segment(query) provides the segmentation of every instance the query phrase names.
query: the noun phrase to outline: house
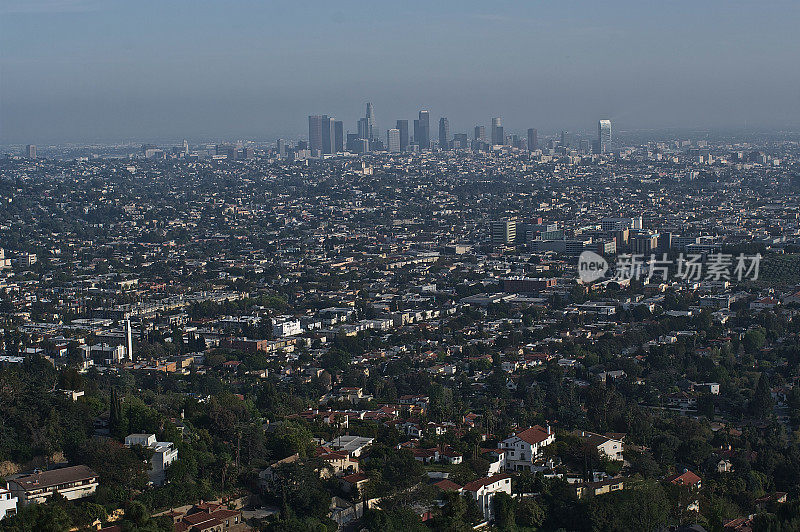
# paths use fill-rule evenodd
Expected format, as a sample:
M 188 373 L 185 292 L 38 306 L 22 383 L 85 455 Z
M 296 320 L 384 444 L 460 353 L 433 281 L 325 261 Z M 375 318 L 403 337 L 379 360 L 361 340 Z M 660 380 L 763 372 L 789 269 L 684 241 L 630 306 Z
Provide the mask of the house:
M 150 460 L 150 468 L 148 472 L 151 484 L 158 486 L 163 485 L 166 479 L 166 470 L 168 466 L 178 458 L 178 450 L 174 446 L 172 442 L 157 442 L 155 434 L 132 434 L 125 437 L 125 446 L 130 447 L 134 445 L 140 445 L 152 450 L 153 454 Z
M 685 469 L 684 472 L 667 478 L 667 481 L 674 485 L 687 487 L 690 493 L 698 491 L 701 487 L 702 481 L 700 477 L 691 471 Z M 699 498 L 689 498 L 691 499 L 687 507 L 687 511 L 698 512 L 700 511 Z
M 0 520 L 7 516 L 12 516 L 16 514 L 18 497 L 13 496 L 7 484 L 5 487 L 0 487 Z
M 445 463 L 453 465 L 460 464 L 463 462 L 463 458 L 462 454 L 455 451 L 451 449 L 446 449 L 439 453 L 440 461 Z
M 506 451 L 502 449 L 481 449 L 481 457 L 489 462 L 488 474 L 490 475 L 498 473 L 506 467 Z
M 328 471 L 334 476 L 340 476 L 353 473 L 359 471 L 359 464 L 357 460 L 352 459 L 346 451 L 333 451 L 329 452 L 324 448 L 319 448 L 317 458 L 327 464 L 329 468 L 323 468 L 320 472 L 320 476 L 324 478 L 329 475 Z
M 727 532 L 752 532 L 753 520 L 751 516 L 746 518 L 737 518 L 723 523 L 723 529 Z
M 758 498 L 755 502 L 757 507 L 759 511 L 768 511 L 770 507 L 776 504 L 782 504 L 786 503 L 788 496 L 787 492 L 775 492 L 768 495 Z
M 622 440 L 586 431 L 579 431 L 575 434 L 590 445 L 596 448 L 601 456 L 616 461 L 623 461 L 623 444 Z
M 733 470 L 732 462 L 728 459 L 722 458 L 716 464 L 716 469 L 718 473 L 732 472 Z
M 361 490 L 365 484 L 370 480 L 364 473 L 355 473 L 350 475 L 345 476 L 340 479 L 344 490 L 349 493 L 353 492 L 353 490 Z
M 502 473 L 483 478 L 467 483 L 463 488 L 463 492 L 469 495 L 477 504 L 482 511 L 485 519 L 491 521 L 494 516 L 494 507 L 493 500 L 497 493 L 505 493 L 511 496 L 511 475 L 506 473 Z
M 374 440 L 374 438 L 356 436 L 346 435 L 342 435 L 325 444 L 325 446 L 337 451 L 341 450 L 347 452 L 349 456 L 356 457 L 360 456 L 363 450 L 370 445 Z
M 555 441 L 555 433 L 551 430 L 549 424 L 546 428 L 536 425 L 513 435 L 500 442 L 499 447 L 506 452 L 506 469 L 515 470 L 530 470 L 535 460 L 541 456 L 544 448 Z
M 765 298 L 758 299 L 750 303 L 749 307 L 756 310 L 763 309 L 771 309 L 775 307 L 781 303 L 777 299 L 770 297 L 763 297 Z
M 299 460 L 299 454 L 296 453 L 275 462 L 265 469 L 259 472 L 259 484 L 265 488 L 269 488 L 272 483 L 276 469 L 287 464 L 293 463 Z
M 626 479 L 621 477 L 617 478 L 606 479 L 595 482 L 582 482 L 571 484 L 570 486 L 574 491 L 577 498 L 582 498 L 586 496 L 596 496 L 624 489 L 624 483 Z
M 426 464 L 435 462 L 439 460 L 439 453 L 437 448 L 425 449 L 416 449 L 411 449 L 411 451 L 415 460 L 419 461 Z
M 241 510 L 234 510 L 215 503 L 201 503 L 196 505 L 184 514 L 177 512 L 172 512 L 168 515 L 173 518 L 175 532 L 243 532 L 251 529 L 244 520 Z
M 98 485 L 98 475 L 87 466 L 83 465 L 74 466 L 20 476 L 9 480 L 8 486 L 12 493 L 22 505 L 42 503 L 55 493 L 59 493 L 68 500 L 80 499 L 94 494 Z
M 702 481 L 700 477 L 691 471 L 686 470 L 682 473 L 668 477 L 667 481 L 675 485 L 690 487 L 690 489 L 700 489 Z
M 433 486 L 443 491 L 460 492 L 464 489 L 461 486 L 454 482 L 446 478 L 433 484 Z

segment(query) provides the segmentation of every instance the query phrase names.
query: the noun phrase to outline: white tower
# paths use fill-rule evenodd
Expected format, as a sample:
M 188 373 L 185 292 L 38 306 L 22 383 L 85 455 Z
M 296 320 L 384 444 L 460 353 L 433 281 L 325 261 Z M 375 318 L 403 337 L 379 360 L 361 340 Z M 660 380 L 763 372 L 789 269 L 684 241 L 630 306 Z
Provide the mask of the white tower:
M 126 349 L 126 355 L 129 361 L 133 361 L 133 350 L 132 333 L 132 329 L 130 319 L 126 319 L 125 322 Z

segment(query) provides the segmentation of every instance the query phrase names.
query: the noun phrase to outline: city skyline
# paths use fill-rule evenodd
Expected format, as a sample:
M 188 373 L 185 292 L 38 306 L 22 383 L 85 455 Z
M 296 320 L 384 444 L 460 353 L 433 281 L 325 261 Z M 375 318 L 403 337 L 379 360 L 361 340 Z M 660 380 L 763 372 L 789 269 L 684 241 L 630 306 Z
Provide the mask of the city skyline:
M 491 10 L 475 2 L 374 6 L 352 1 L 322 8 L 299 6 L 276 8 L 244 1 L 234 18 L 222 4 L 210 3 L 192 8 L 184 4 L 127 4 L 86 0 L 33 0 L 2 5 L 0 44 L 5 52 L 0 59 L 0 143 L 80 142 L 154 138 L 274 138 L 300 135 L 306 128 L 299 118 L 321 108 L 350 124 L 366 100 L 374 103 L 382 133 L 392 124 L 383 118 L 410 115 L 423 106 L 450 120 L 451 131 L 465 131 L 483 116 L 506 116 L 505 129 L 521 131 L 534 121 L 541 130 L 590 128 L 584 117 L 605 115 L 625 129 L 660 128 L 797 128 L 800 115 L 800 74 L 793 66 L 800 51 L 793 30 L 800 6 L 786 1 L 761 4 L 719 2 L 647 7 L 620 1 L 596 5 L 545 5 L 510 2 Z M 301 25 L 309 29 L 300 40 L 292 30 Z M 131 28 L 148 27 L 147 40 Z

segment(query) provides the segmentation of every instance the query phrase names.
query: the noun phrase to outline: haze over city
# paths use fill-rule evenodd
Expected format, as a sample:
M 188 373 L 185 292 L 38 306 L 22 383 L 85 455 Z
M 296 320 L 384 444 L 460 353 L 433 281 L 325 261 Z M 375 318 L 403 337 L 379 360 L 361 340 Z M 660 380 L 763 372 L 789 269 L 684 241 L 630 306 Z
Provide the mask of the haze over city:
M 305 135 L 307 114 L 329 113 L 351 125 L 363 111 L 364 101 L 375 103 L 378 125 L 382 130 L 426 107 L 435 116 L 449 116 L 453 131 L 465 130 L 494 116 L 503 116 L 507 130 L 521 132 L 532 125 L 543 131 L 592 129 L 597 118 L 610 117 L 620 130 L 670 128 L 796 128 L 800 120 L 800 41 L 795 34 L 800 4 L 790 1 L 760 2 L 729 1 L 646 3 L 631 1 L 589 2 L 365 2 L 309 3 L 58 0 L 4 0 L 0 5 L 0 143 L 111 142 L 126 140 L 255 138 L 264 140 Z
M 0 532 L 554 532 L 800 532 L 800 3 L 727 1 L 271 2 L 248 0 L 0 0 Z

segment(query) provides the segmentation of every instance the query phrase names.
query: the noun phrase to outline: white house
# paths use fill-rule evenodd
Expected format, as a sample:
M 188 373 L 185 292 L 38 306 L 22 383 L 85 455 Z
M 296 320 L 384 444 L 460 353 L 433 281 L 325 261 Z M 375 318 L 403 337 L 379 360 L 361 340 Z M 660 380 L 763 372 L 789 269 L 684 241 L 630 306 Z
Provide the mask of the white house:
M 273 333 L 276 338 L 297 335 L 302 333 L 302 329 L 300 320 L 287 317 L 279 317 L 272 320 Z
M 356 436 L 346 435 L 342 435 L 327 443 L 325 443 L 325 446 L 337 451 L 346 451 L 350 457 L 358 457 L 366 447 L 368 447 L 374 440 L 374 438 Z
M 501 449 L 491 449 L 483 452 L 482 457 L 489 462 L 488 474 L 491 475 L 498 473 L 506 467 L 506 451 Z
M 174 446 L 172 442 L 160 442 L 156 440 L 155 434 L 131 434 L 125 438 L 125 444 L 128 448 L 134 445 L 139 445 L 153 450 L 153 455 L 150 460 L 150 467 L 149 474 L 150 482 L 155 485 L 163 485 L 165 481 L 166 471 L 167 467 L 178 458 L 178 451 Z
M 621 439 L 585 431 L 580 431 L 576 434 L 585 440 L 591 445 L 597 448 L 600 455 L 612 460 L 619 461 L 623 461 L 623 442 Z
M 16 514 L 18 498 L 12 495 L 11 489 L 8 489 L 8 484 L 4 487 L 0 487 L 0 520 L 7 516 L 12 516 Z
M 491 521 L 494 517 L 494 498 L 496 494 L 502 492 L 511 495 L 511 475 L 506 473 L 501 473 L 476 480 L 466 484 L 463 488 L 463 492 L 471 496 L 483 513 L 485 519 Z
M 536 459 L 541 456 L 544 448 L 555 441 L 555 434 L 551 429 L 549 425 L 546 428 L 536 425 L 513 435 L 502 441 L 499 445 L 500 449 L 504 450 L 506 455 L 506 469 L 513 470 L 531 470 L 533 464 Z

